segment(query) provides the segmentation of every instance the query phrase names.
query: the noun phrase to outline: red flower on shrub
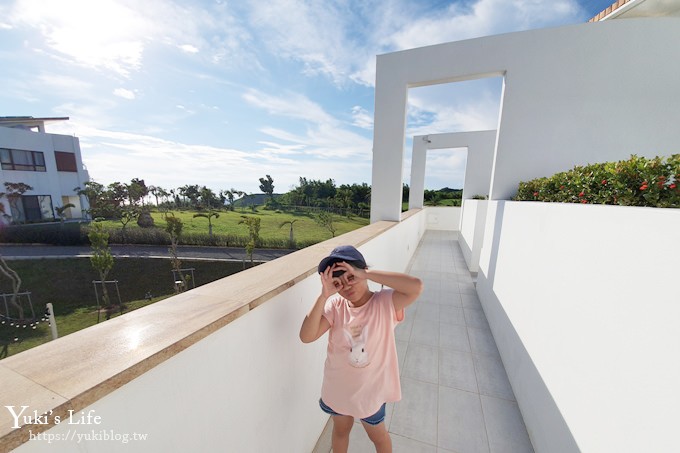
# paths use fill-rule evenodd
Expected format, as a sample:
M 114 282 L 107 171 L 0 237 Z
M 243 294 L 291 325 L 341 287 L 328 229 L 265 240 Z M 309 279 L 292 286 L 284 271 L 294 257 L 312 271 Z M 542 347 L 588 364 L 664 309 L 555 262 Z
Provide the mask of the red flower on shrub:
M 676 184 L 674 183 L 669 186 L 671 188 L 669 189 L 674 189 L 676 188 Z
M 607 184 L 607 180 L 605 179 L 603 180 L 602 181 L 602 185 L 606 185 Z
M 643 183 L 642 187 L 641 185 L 639 189 L 642 191 L 646 190 L 648 187 L 647 183 Z
M 587 204 L 588 203 L 587 200 L 583 199 L 584 200 L 581 200 L 582 205 L 583 204 Z
M 579 197 L 584 197 L 585 195 L 585 194 L 583 191 L 579 193 Z
M 560 188 L 560 190 L 564 189 L 564 185 L 561 185 Z
M 538 192 L 534 192 L 533 195 L 535 197 L 537 197 L 539 193 Z

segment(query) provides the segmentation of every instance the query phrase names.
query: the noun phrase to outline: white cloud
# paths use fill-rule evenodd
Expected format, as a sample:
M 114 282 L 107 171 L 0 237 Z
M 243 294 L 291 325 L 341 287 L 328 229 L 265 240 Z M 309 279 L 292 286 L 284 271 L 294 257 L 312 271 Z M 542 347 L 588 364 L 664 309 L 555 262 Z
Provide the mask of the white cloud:
M 185 44 L 177 46 L 179 49 L 187 53 L 198 53 L 199 51 L 200 50 L 196 47 L 190 44 Z
M 372 130 L 373 126 L 373 114 L 360 106 L 354 106 L 352 109 L 352 116 L 353 120 L 351 123 L 357 127 L 369 130 Z
M 241 96 L 245 101 L 254 106 L 266 110 L 269 114 L 300 119 L 314 123 L 336 123 L 335 119 L 326 113 L 320 106 L 301 94 L 289 92 L 282 96 L 278 96 L 270 95 L 254 89 L 249 89 Z
M 252 89 L 243 94 L 243 98 L 253 106 L 266 110 L 271 114 L 296 119 L 301 119 L 309 123 L 304 134 L 298 134 L 270 126 L 262 127 L 260 131 L 274 138 L 297 145 L 294 150 L 301 154 L 319 157 L 325 159 L 370 156 L 371 144 L 370 140 L 360 135 L 345 129 L 341 122 L 326 112 L 323 108 L 306 97 L 297 93 L 288 92 L 283 96 L 274 96 Z
M 126 99 L 131 100 L 135 99 L 136 96 L 134 92 L 130 90 L 122 88 L 118 88 L 113 91 L 113 95 Z
M 185 53 L 197 53 L 201 47 L 209 50 L 208 57 L 218 62 L 226 60 L 232 65 L 236 62 L 247 63 L 249 67 L 257 66 L 257 61 L 248 49 L 249 34 L 230 14 L 224 5 L 216 5 L 212 8 L 196 4 L 188 5 L 170 0 L 147 0 L 140 2 L 133 0 L 64 0 L 57 2 L 45 2 L 41 0 L 17 0 L 11 8 L 7 8 L 6 27 L 23 27 L 37 30 L 37 36 L 42 36 L 47 50 L 56 57 L 65 58 L 80 66 L 113 73 L 119 76 L 128 77 L 142 67 L 145 52 L 150 44 L 157 43 L 170 45 Z M 33 44 L 39 48 L 41 44 Z
M 140 67 L 144 43 L 144 34 L 152 25 L 123 4 L 110 0 L 91 2 L 87 0 L 68 0 L 57 2 L 45 2 L 38 0 L 21 0 L 16 2 L 15 7 L 11 14 L 12 22 L 36 28 L 42 33 L 48 46 L 62 55 L 70 56 L 78 65 L 112 71 L 124 76 Z

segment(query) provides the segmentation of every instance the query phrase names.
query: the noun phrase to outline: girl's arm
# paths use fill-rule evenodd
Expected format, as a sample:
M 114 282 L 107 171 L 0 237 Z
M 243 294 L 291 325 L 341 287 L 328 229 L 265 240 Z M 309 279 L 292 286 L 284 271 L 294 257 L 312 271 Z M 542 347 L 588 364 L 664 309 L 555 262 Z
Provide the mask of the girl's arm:
M 320 274 L 322 283 L 322 291 L 312 308 L 303 321 L 300 331 L 300 338 L 302 342 L 307 343 L 313 342 L 323 335 L 330 327 L 330 323 L 323 315 L 325 303 L 328 298 L 337 292 L 332 280 L 332 268 L 329 266 L 324 273 Z
M 364 269 L 359 269 L 343 262 L 335 264 L 337 268 L 345 270 L 346 274 L 353 274 L 356 278 L 369 280 L 389 287 L 394 290 L 393 297 L 393 303 L 396 312 L 405 308 L 415 301 L 421 293 L 423 289 L 423 282 L 418 278 L 402 273 L 378 270 Z
M 406 274 L 386 271 L 365 269 L 364 271 L 367 275 L 367 279 L 389 287 L 394 290 L 392 298 L 394 307 L 397 312 L 404 309 L 416 300 L 423 290 L 423 284 L 420 279 Z

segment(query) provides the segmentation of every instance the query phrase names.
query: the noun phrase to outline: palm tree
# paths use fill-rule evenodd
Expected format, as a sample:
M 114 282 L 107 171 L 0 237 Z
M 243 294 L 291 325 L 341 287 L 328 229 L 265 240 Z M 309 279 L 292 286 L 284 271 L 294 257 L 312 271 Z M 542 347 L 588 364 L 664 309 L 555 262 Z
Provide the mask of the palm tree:
M 241 197 L 245 195 L 245 192 L 239 190 L 234 188 L 229 189 L 231 190 L 227 190 L 223 191 L 223 193 L 227 198 L 229 201 L 229 210 L 233 211 L 234 209 L 234 200 L 236 196 Z
M 285 221 L 280 224 L 279 228 L 281 228 L 285 225 L 288 224 L 290 225 L 289 236 L 289 245 L 292 249 L 293 248 L 295 243 L 294 240 L 293 224 L 300 219 L 295 219 L 293 220 Z
M 55 207 L 55 211 L 61 222 L 63 223 L 65 218 L 66 210 L 70 208 L 74 208 L 75 206 L 74 204 L 70 203 L 66 203 L 66 204 L 60 207 Z
M 211 242 L 213 238 L 212 221 L 212 217 L 219 218 L 219 214 L 218 212 L 213 210 L 209 210 L 208 212 L 204 213 L 200 213 L 194 214 L 193 218 L 200 217 L 208 219 L 209 225 L 209 235 Z

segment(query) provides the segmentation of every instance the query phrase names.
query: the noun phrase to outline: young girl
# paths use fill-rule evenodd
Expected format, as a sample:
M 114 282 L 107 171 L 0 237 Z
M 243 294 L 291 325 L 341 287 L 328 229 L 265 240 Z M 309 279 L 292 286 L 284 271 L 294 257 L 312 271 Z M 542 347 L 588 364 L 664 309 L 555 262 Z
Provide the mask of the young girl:
M 306 343 L 314 341 L 330 330 L 320 403 L 321 409 L 333 417 L 332 449 L 334 453 L 346 453 L 355 416 L 360 419 L 377 452 L 392 452 L 391 439 L 384 425 L 385 403 L 401 400 L 401 394 L 396 346 L 394 336 L 394 327 L 404 319 L 404 309 L 418 297 L 422 290 L 422 280 L 405 274 L 368 269 L 364 257 L 353 246 L 339 246 L 320 262 L 318 268 L 322 284 L 322 291 L 303 323 L 300 332 L 300 339 Z M 373 292 L 368 288 L 368 280 L 391 288 Z

